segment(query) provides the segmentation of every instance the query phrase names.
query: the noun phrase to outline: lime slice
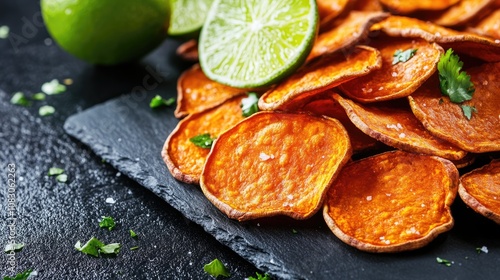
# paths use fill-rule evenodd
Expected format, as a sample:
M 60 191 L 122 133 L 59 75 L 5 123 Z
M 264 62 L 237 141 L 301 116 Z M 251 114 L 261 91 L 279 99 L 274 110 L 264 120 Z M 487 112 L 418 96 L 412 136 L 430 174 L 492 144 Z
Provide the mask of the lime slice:
M 200 35 L 199 48 L 200 64 L 205 74 L 211 79 L 220 83 L 234 87 L 245 88 L 259 87 L 272 84 L 289 75 L 303 63 L 311 49 L 317 32 L 318 20 L 318 13 L 315 0 L 274 0 L 270 1 L 252 0 L 215 0 L 208 14 Z
M 168 34 L 172 36 L 182 36 L 193 37 L 197 35 L 203 24 L 213 1 L 214 0 L 170 0 L 171 12 L 170 27 L 169 25 Z

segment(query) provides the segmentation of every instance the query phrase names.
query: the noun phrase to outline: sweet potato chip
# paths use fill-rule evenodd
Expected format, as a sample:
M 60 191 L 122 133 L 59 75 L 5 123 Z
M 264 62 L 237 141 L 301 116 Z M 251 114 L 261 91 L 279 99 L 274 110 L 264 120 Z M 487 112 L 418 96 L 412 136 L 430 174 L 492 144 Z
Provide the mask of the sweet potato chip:
M 451 214 L 450 207 L 456 196 L 459 177 L 458 171 L 450 161 L 438 157 L 421 155 L 399 151 L 391 151 L 350 163 L 343 168 L 336 180 L 327 193 L 323 215 L 329 227 L 336 236 L 344 242 L 361 250 L 372 252 L 397 252 L 411 250 L 425 246 L 441 233 L 450 230 L 453 226 L 454 222 Z
M 434 24 L 413 18 L 398 16 L 391 16 L 372 26 L 371 31 L 380 30 L 389 35 L 395 37 L 420 38 L 424 39 L 430 42 L 435 42 L 439 44 L 445 49 L 452 48 L 458 53 L 462 53 L 489 62 L 500 62 L 500 40 L 496 40 L 469 32 L 463 32 L 457 31 Z
M 207 109 L 212 108 L 235 96 L 248 91 L 243 89 L 233 88 L 216 82 L 209 79 L 202 71 L 198 63 L 193 66 L 182 73 L 177 82 L 177 106 L 174 115 L 178 118 L 180 118 L 190 114 L 203 111 Z
M 380 68 L 382 64 L 380 54 L 376 49 L 365 46 L 357 46 L 352 52 L 345 55 L 341 53 L 336 53 L 313 60 L 291 76 L 286 79 L 275 87 L 264 93 L 259 100 L 259 108 L 263 110 L 274 110 L 286 105 L 287 103 L 300 96 L 312 95 L 335 87 L 353 78 L 368 74 L 371 71 Z
M 383 7 L 382 6 L 378 0 L 355 0 L 353 6 L 352 5 L 352 10 L 363 11 L 383 11 Z
M 351 1 L 347 0 L 317 0 L 316 2 L 318 7 L 318 11 L 320 19 L 320 24 L 323 28 L 324 27 L 331 23 L 337 16 L 341 14 L 349 3 Z
M 477 154 L 471 153 L 467 153 L 464 157 L 458 160 L 452 160 L 453 163 L 458 169 L 466 167 L 471 165 L 475 162 L 477 158 Z
M 462 0 L 456 5 L 452 6 L 437 17 L 433 19 L 434 23 L 444 26 L 458 26 L 463 25 L 469 21 L 490 6 L 496 1 L 494 0 Z
M 500 9 L 495 11 L 482 20 L 475 26 L 468 29 L 472 32 L 486 36 L 492 37 L 496 39 L 500 39 Z
M 367 37 L 370 27 L 375 23 L 389 16 L 389 13 L 379 12 L 371 12 L 353 11 L 335 27 L 319 35 L 307 59 L 307 61 L 326 53 L 332 53 L 339 50 L 352 47 Z
M 341 106 L 332 96 L 336 92 L 329 90 L 315 96 L 310 100 L 297 100 L 289 104 L 289 107 L 283 109 L 285 110 L 303 112 L 308 112 L 314 114 L 327 116 L 339 120 L 345 128 L 348 133 L 351 143 L 353 153 L 357 153 L 376 148 L 380 144 L 378 141 L 359 130 L 351 121 Z
M 471 81 L 474 83 L 475 89 L 472 99 L 461 104 L 452 103 L 448 98 L 441 95 L 439 82 L 437 75 L 433 77 L 409 97 L 411 108 L 415 115 L 431 133 L 445 140 L 466 151 L 477 153 L 493 151 L 500 151 L 500 93 L 500 83 L 498 78 L 500 75 L 500 63 L 488 63 L 477 67 L 467 69 L 467 73 L 471 76 Z M 470 121 L 465 117 L 461 105 L 472 106 L 477 110 L 472 115 Z
M 400 14 L 408 14 L 416 11 L 425 10 L 443 10 L 459 2 L 461 0 L 420 0 L 416 1 L 402 0 L 379 0 L 382 4 L 395 13 Z
M 200 181 L 202 191 L 211 202 L 229 217 L 240 221 L 278 215 L 285 215 L 297 219 L 307 219 L 320 209 L 327 189 L 335 178 L 338 171 L 350 158 L 351 148 L 347 132 L 337 120 L 326 117 L 321 117 L 305 114 L 269 112 L 259 112 L 249 117 L 224 133 L 217 139 L 207 159 Z
M 241 100 L 247 95 L 241 95 L 233 98 L 218 106 L 202 112 L 192 114 L 180 121 L 176 127 L 171 133 L 167 139 L 162 150 L 162 156 L 171 174 L 177 179 L 184 182 L 192 184 L 198 184 L 199 180 L 205 161 L 210 149 L 197 146 L 190 141 L 191 138 L 208 133 L 210 138 L 216 138 L 224 131 L 228 129 L 244 118 L 242 114 L 241 106 Z
M 483 167 L 472 171 L 461 176 L 460 181 L 459 190 L 458 192 L 463 201 L 471 208 L 478 213 L 500 224 L 500 160 L 495 160 Z
M 405 151 L 439 156 L 447 159 L 456 160 L 463 158 L 467 153 L 453 145 L 430 134 L 413 114 L 408 105 L 399 103 L 388 103 L 372 105 L 359 105 L 348 99 L 343 98 L 339 95 L 334 95 L 334 97 L 345 110 L 351 120 L 361 131 L 385 144 Z
M 185 60 L 190 61 L 198 61 L 198 45 L 197 40 L 193 39 L 192 39 L 181 44 L 176 50 L 176 54 Z
M 395 99 L 408 96 L 427 80 L 436 70 L 438 62 L 444 50 L 438 45 L 421 39 L 395 38 L 388 38 L 372 42 L 371 46 L 375 47 L 380 51 L 382 58 L 382 67 L 364 76 L 356 78 L 341 85 L 340 89 L 351 98 L 361 102 L 374 102 Z M 393 61 L 398 51 L 401 52 L 410 52 L 414 51 L 414 55 L 408 60 L 395 63 Z

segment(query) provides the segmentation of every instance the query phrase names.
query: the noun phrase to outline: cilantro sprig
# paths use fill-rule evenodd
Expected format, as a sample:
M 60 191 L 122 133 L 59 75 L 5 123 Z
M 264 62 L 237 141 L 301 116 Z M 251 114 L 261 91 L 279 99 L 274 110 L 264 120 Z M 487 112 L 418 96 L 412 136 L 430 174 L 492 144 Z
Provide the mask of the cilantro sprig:
M 259 101 L 257 94 L 253 92 L 249 92 L 251 93 L 248 93 L 248 97 L 242 99 L 241 104 L 242 114 L 244 117 L 248 117 L 255 113 L 259 111 L 258 104 L 258 99 Z
M 75 245 L 75 249 L 85 254 L 94 256 L 95 257 L 99 257 L 101 253 L 102 254 L 117 254 L 119 251 L 121 247 L 120 243 L 113 243 L 107 244 L 107 245 L 103 243 L 98 239 L 94 237 L 93 237 L 82 246 L 81 242 L 79 240 Z
M 439 75 L 441 93 L 446 96 L 448 96 L 451 102 L 459 104 L 463 102 L 471 100 L 475 91 L 475 88 L 470 76 L 464 71 L 462 71 L 463 63 L 458 56 L 454 54 L 452 49 L 448 49 L 444 55 L 440 59 L 437 66 Z M 475 107 L 468 105 L 461 105 L 461 107 L 465 117 L 470 120 L 473 112 L 478 113 Z
M 219 276 L 229 277 L 230 275 L 229 271 L 227 269 L 223 263 L 218 259 L 214 259 L 213 261 L 209 263 L 204 265 L 204 271 L 216 278 Z
M 452 262 L 448 260 L 440 258 L 441 257 L 436 257 L 436 259 L 437 263 L 444 264 L 446 266 L 451 266 Z
M 199 147 L 207 149 L 210 149 L 212 145 L 216 138 L 212 138 L 209 133 L 205 133 L 193 137 L 189 139 L 192 143 Z
M 103 216 L 101 221 L 99 222 L 99 226 L 102 228 L 107 228 L 110 232 L 116 225 L 116 224 L 114 220 L 111 216 Z
M 6 276 L 3 277 L 3 280 L 26 280 L 31 275 L 32 271 L 33 270 L 29 269 L 23 272 L 18 273 L 17 275 L 12 277 Z
M 155 109 L 153 108 L 158 108 L 164 106 L 170 106 L 174 104 L 175 103 L 175 99 L 173 98 L 165 99 L 159 95 L 157 95 L 151 99 L 150 104 L 150 108 Z
M 413 57 L 416 53 L 418 49 L 408 49 L 404 51 L 397 49 L 393 55 L 393 58 L 392 65 L 398 64 L 400 62 L 406 62 Z

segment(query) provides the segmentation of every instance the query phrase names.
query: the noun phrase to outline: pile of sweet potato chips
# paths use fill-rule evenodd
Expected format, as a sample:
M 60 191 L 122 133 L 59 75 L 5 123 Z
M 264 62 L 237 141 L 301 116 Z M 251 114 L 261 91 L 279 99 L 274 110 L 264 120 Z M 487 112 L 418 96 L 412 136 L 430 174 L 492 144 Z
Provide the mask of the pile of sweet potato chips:
M 175 179 L 191 184 L 199 184 L 206 197 L 228 217 L 240 221 L 282 215 L 298 219 L 307 219 L 322 209 L 326 224 L 340 240 L 361 250 L 372 252 L 396 252 L 417 249 L 429 243 L 439 234 L 452 229 L 454 221 L 450 207 L 458 195 L 474 211 L 500 224 L 500 114 L 500 0 L 421 0 L 417 1 L 381 0 L 317 0 L 320 18 L 320 26 L 315 44 L 304 65 L 291 75 L 272 87 L 255 89 L 238 89 L 219 84 L 208 79 L 197 64 L 184 72 L 178 81 L 178 95 L 175 116 L 182 119 L 166 140 L 161 154 Z M 458 104 L 443 93 L 443 83 L 438 64 L 449 48 L 459 57 L 464 66 L 457 69 L 469 75 L 473 84 L 472 97 Z M 196 41 L 189 41 L 178 49 L 178 55 L 191 61 L 197 58 Z M 249 108 L 258 109 L 256 113 L 248 113 Z

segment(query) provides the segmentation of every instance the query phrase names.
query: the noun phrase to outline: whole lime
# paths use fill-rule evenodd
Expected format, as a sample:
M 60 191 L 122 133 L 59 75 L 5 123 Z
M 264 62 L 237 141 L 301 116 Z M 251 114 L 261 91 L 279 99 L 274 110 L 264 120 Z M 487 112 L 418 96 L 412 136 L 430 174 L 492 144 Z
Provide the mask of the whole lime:
M 168 29 L 170 15 L 169 0 L 41 0 L 41 8 L 43 19 L 50 34 L 59 45 L 68 52 L 81 59 L 94 64 L 111 65 L 130 61 L 141 57 L 155 48 L 166 38 Z

